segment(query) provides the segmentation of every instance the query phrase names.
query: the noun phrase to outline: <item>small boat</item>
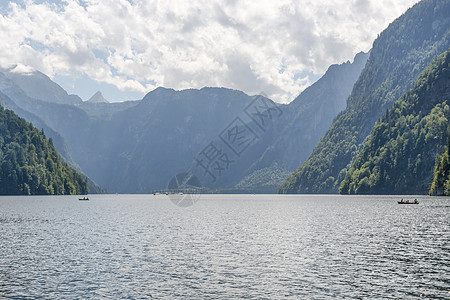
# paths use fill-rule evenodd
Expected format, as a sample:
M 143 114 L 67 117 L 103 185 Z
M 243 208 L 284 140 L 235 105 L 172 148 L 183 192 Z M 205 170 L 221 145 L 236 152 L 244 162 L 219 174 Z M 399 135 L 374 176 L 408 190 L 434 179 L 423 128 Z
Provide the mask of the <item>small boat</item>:
M 82 198 L 77 199 L 81 201 L 86 201 L 90 199 L 88 197 L 84 197 Z
M 414 201 L 408 201 L 410 200 L 403 201 L 403 198 L 401 201 L 397 201 L 399 205 L 400 204 L 419 204 L 419 203 L 416 198 Z

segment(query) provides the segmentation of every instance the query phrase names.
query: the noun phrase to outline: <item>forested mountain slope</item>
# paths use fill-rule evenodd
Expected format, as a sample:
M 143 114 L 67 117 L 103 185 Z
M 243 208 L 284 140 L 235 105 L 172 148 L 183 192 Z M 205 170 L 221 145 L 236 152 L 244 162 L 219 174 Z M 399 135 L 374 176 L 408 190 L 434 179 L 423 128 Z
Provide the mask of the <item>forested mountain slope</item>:
M 35 128 L 31 124 L 20 118 L 11 110 L 7 110 L 0 106 L 0 194 L 4 195 L 33 194 L 56 194 L 60 195 L 65 194 L 88 194 L 88 187 L 81 175 L 62 161 L 51 141 L 46 139 L 43 133 Z
M 340 187 L 340 193 L 345 194 L 424 194 L 428 192 L 433 176 L 435 157 L 442 152 L 443 147 L 447 144 L 450 113 L 449 109 L 450 99 L 450 51 L 446 51 L 421 73 L 413 88 L 399 98 L 376 125 L 373 129 L 370 138 L 356 158 Z
M 361 149 L 363 144 L 376 122 L 389 107 L 405 92 L 412 87 L 418 76 L 432 60 L 436 56 L 450 48 L 450 0 L 439 1 L 433 0 L 424 0 L 415 5 L 391 24 L 375 41 L 368 60 L 347 101 L 347 107 L 335 120 L 328 131 L 315 148 L 308 160 L 292 174 L 280 188 L 280 193 L 337 193 L 340 184 L 344 178 L 354 159 Z

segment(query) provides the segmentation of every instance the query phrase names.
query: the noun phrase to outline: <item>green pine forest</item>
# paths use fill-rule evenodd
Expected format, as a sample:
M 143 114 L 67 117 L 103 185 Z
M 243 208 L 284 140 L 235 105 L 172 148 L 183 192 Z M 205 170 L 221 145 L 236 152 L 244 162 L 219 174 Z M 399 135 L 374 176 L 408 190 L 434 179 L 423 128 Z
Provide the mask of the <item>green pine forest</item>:
M 412 194 L 426 194 L 430 188 L 436 157 L 441 153 L 448 140 L 448 130 L 450 123 L 450 50 L 441 55 L 420 74 L 413 88 L 401 96 L 374 127 L 368 140 L 357 156 L 352 166 L 340 186 L 339 193 L 344 194 L 402 194 L 406 192 Z M 437 174 L 444 174 L 448 176 L 448 154 L 446 150 L 444 154 L 438 161 L 435 173 L 435 181 L 430 192 L 435 193 L 442 189 L 443 181 Z
M 433 196 L 440 195 L 450 196 L 450 173 L 449 150 L 449 144 L 445 148 L 443 153 L 436 158 L 435 168 L 433 175 L 433 180 L 429 191 L 429 195 Z
M 17 116 L 12 110 L 5 109 L 0 105 L 0 195 L 55 195 L 78 194 L 87 194 L 89 191 L 86 183 L 82 176 L 63 162 L 52 143 L 52 140 L 46 140 L 44 133 L 35 128 L 29 123 Z

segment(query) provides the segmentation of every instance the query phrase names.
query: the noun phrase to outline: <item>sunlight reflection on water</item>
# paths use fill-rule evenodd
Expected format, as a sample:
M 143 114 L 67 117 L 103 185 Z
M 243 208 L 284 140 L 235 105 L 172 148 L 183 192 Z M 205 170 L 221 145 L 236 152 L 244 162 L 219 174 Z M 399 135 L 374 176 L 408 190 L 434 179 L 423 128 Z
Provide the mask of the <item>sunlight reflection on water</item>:
M 384 298 L 449 298 L 450 285 L 449 200 L 444 198 L 419 197 L 420 205 L 397 205 L 397 197 L 292 196 L 276 195 L 203 195 L 195 205 L 187 208 L 177 207 L 164 195 L 90 195 L 90 201 L 78 201 L 76 197 L 0 197 L 0 233 L 2 237 L 0 263 L 0 296 L 14 298 L 149 298 L 270 298 L 338 297 L 347 298 L 379 297 Z

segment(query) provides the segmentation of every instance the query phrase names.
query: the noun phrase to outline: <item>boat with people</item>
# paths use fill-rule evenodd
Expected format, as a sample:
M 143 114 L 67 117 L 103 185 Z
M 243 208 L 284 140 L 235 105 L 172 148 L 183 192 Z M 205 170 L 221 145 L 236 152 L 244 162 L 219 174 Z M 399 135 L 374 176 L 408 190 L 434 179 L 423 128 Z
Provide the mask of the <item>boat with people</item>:
M 81 201 L 86 201 L 90 199 L 88 197 L 84 197 L 82 198 L 77 199 Z
M 401 201 L 397 201 L 399 205 L 400 204 L 419 204 L 418 200 L 416 199 L 413 200 L 415 201 L 406 200 L 405 202 L 402 198 Z

